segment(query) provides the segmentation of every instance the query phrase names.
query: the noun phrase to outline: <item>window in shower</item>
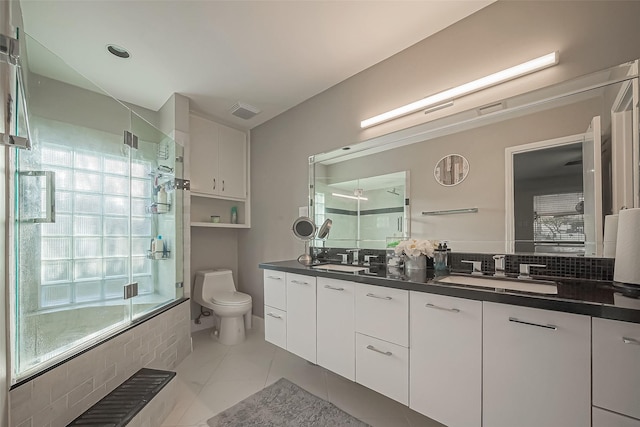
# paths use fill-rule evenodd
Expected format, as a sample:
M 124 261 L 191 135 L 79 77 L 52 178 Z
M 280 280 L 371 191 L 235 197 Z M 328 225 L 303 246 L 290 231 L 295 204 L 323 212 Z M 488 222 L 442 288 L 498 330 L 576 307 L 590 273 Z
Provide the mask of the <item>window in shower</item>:
M 139 295 L 153 293 L 152 274 L 150 260 L 145 257 L 152 234 L 151 215 L 146 213 L 146 207 L 151 204 L 152 184 L 149 174 L 152 167 L 151 162 L 134 162 L 131 166 L 131 198 L 129 199 L 129 180 L 126 176 L 129 166 L 127 160 L 114 156 L 43 143 L 41 160 L 42 168 L 55 173 L 55 187 L 56 223 L 41 224 L 41 246 L 42 260 L 39 305 L 39 309 L 87 304 L 92 302 L 122 299 L 122 283 L 128 278 L 130 261 L 134 280 L 139 283 Z M 129 234 L 131 235 L 131 258 L 129 254 Z M 129 217 L 129 203 L 131 203 L 131 214 Z M 128 228 L 131 221 L 131 233 Z

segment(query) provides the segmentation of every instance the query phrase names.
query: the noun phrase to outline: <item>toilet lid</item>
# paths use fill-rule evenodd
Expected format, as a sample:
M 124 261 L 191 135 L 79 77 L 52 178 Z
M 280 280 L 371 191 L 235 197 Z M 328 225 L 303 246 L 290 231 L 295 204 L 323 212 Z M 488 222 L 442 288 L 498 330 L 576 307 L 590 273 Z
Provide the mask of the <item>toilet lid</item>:
M 216 292 L 212 299 L 214 304 L 225 305 L 238 305 L 247 303 L 251 302 L 251 296 L 247 294 L 241 292 L 233 291 L 219 291 L 221 292 Z

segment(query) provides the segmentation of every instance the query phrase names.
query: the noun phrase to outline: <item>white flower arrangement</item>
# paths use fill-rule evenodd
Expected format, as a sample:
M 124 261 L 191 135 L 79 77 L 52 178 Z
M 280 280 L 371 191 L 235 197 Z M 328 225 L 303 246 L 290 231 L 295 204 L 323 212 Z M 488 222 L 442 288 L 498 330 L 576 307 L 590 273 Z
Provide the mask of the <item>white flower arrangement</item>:
M 420 255 L 425 255 L 430 258 L 432 258 L 434 254 L 434 246 L 432 242 L 428 240 L 424 239 L 410 239 L 406 240 L 402 240 L 395 248 L 395 253 L 398 255 L 405 254 L 414 257 Z

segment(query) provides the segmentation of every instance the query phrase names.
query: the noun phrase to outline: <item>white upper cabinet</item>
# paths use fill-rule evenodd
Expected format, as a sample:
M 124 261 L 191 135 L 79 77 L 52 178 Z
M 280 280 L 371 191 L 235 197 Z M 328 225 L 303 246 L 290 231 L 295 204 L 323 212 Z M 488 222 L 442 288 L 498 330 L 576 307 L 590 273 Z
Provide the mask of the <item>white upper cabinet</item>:
M 191 189 L 192 193 L 235 199 L 245 199 L 247 195 L 247 142 L 245 133 L 193 115 L 190 118 L 190 157 Z

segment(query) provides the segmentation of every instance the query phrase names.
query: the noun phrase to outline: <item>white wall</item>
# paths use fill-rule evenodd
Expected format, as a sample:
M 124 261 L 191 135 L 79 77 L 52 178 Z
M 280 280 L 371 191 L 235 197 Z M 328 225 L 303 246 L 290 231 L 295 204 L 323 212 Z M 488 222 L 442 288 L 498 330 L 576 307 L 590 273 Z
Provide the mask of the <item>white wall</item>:
M 243 266 L 239 273 L 240 288 L 253 295 L 255 312 L 261 315 L 263 302 L 262 278 L 258 262 L 293 259 L 303 250 L 303 244 L 292 237 L 290 227 L 297 214 L 297 207 L 307 204 L 307 156 L 333 149 L 416 124 L 425 118 L 417 114 L 363 131 L 358 124 L 363 119 L 425 96 L 555 50 L 560 51 L 560 64 L 537 74 L 530 80 L 534 86 L 558 82 L 616 65 L 640 57 L 640 26 L 636 25 L 640 12 L 640 2 L 597 1 L 593 2 L 556 1 L 552 2 L 506 2 L 497 2 L 423 41 L 325 91 L 252 130 L 251 156 L 252 228 L 239 237 L 239 257 Z M 412 192 L 419 181 L 412 168 Z M 517 87 L 519 83 L 515 81 L 504 87 Z M 503 197 L 504 188 L 495 190 Z

